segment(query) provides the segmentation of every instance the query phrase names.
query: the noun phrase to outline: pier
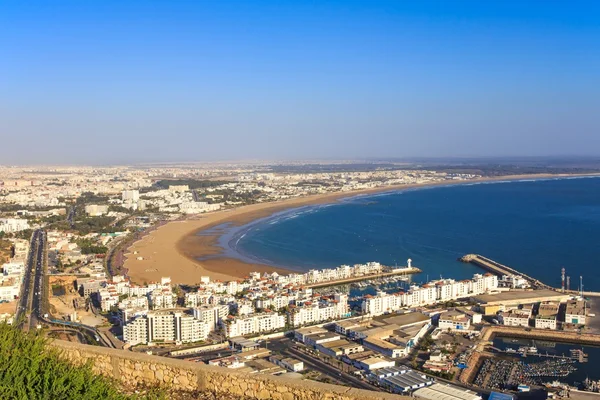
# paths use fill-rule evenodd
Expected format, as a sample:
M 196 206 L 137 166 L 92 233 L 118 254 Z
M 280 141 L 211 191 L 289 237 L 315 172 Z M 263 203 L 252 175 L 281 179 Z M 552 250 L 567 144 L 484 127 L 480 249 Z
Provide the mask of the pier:
M 556 290 L 556 288 L 550 286 L 536 279 L 514 269 L 478 254 L 468 254 L 458 259 L 459 261 L 476 265 L 488 271 L 500 276 L 505 275 L 519 275 L 526 279 L 534 289 L 547 289 Z
M 402 275 L 406 275 L 415 274 L 422 272 L 419 268 L 413 267 L 400 268 L 396 271 L 379 273 L 380 274 L 373 274 L 348 278 L 339 280 L 326 281 L 322 282 L 316 282 L 304 285 L 309 288 L 318 288 L 334 286 L 342 285 L 346 284 L 374 279 L 377 279 Z
M 533 352 L 526 350 L 522 351 L 518 351 L 514 349 L 511 351 L 507 349 L 503 350 L 492 346 L 491 349 L 498 353 L 501 353 L 511 355 L 519 355 L 524 357 L 529 356 L 534 356 L 547 358 L 564 359 L 568 359 L 576 361 L 583 363 L 588 361 L 587 356 L 582 350 L 578 349 L 573 350 L 570 355 L 561 355 L 545 353 L 541 353 L 537 351 Z

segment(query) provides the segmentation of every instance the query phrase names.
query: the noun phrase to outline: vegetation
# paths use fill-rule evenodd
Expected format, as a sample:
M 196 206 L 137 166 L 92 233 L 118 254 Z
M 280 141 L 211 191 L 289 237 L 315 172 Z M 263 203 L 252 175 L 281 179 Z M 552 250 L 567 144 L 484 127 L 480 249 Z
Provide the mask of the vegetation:
M 195 189 L 206 188 L 214 187 L 229 183 L 231 182 L 226 181 L 222 181 L 200 180 L 184 179 L 179 180 L 162 180 L 155 182 L 154 186 L 163 189 L 167 189 L 171 186 L 184 185 L 188 185 L 191 190 Z
M 0 232 L 0 264 L 7 262 L 10 258 L 12 254 L 12 245 L 10 241 L 6 240 L 3 239 L 3 232 Z
M 82 254 L 105 254 L 108 250 L 108 247 L 96 244 L 92 239 L 77 239 L 76 242 L 79 247 L 80 247 Z
M 109 198 L 108 196 L 97 195 L 91 192 L 83 192 L 80 197 L 78 197 L 76 201 L 76 205 L 95 204 L 105 204 L 108 202 Z
M 16 328 L 5 324 L 0 324 L 0 398 L 7 399 L 123 399 L 133 398 L 122 393 L 114 382 L 107 378 L 93 373 L 91 363 L 77 367 L 62 359 L 57 350 L 47 346 L 47 339 L 37 333 L 23 333 Z

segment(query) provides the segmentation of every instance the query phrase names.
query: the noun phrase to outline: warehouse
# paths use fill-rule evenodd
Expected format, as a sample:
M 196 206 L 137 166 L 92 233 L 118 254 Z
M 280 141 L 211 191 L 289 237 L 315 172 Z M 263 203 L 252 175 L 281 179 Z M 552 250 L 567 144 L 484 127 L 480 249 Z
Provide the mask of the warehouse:
M 472 391 L 453 386 L 436 383 L 431 386 L 419 389 L 414 392 L 413 396 L 417 398 L 429 400 L 481 400 L 482 398 L 480 395 Z

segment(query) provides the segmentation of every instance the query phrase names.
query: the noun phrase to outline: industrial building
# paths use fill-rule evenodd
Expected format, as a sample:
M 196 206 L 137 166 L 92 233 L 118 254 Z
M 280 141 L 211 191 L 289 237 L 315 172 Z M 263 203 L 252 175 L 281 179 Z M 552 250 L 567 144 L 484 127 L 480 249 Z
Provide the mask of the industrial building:
M 478 393 L 450 385 L 445 385 L 438 383 L 436 383 L 430 386 L 416 390 L 413 394 L 413 397 L 428 400 L 482 400 L 482 397 Z
M 417 372 L 406 367 L 397 367 L 393 367 L 381 368 L 370 374 L 369 379 L 377 382 L 380 386 L 385 388 L 394 393 L 403 393 L 413 391 L 433 384 L 433 380 L 425 375 Z
M 520 291 L 507 291 L 496 294 L 485 294 L 472 297 L 478 304 L 481 310 L 485 315 L 493 315 L 508 308 L 518 307 L 520 305 L 552 301 L 553 302 L 564 302 L 570 299 L 571 295 L 550 290 L 544 289 L 542 290 Z

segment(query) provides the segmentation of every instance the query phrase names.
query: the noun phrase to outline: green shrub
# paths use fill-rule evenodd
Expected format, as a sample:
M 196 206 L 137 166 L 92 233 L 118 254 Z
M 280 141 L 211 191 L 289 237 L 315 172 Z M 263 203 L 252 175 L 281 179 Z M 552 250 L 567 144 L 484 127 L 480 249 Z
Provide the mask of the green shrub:
M 91 363 L 81 366 L 76 366 L 61 358 L 58 350 L 48 346 L 48 340 L 38 332 L 24 333 L 12 326 L 2 323 L 0 327 L 0 399 L 21 399 L 25 400 L 42 399 L 110 399 L 129 399 L 130 397 L 119 392 L 118 384 L 103 376 L 94 374 Z

